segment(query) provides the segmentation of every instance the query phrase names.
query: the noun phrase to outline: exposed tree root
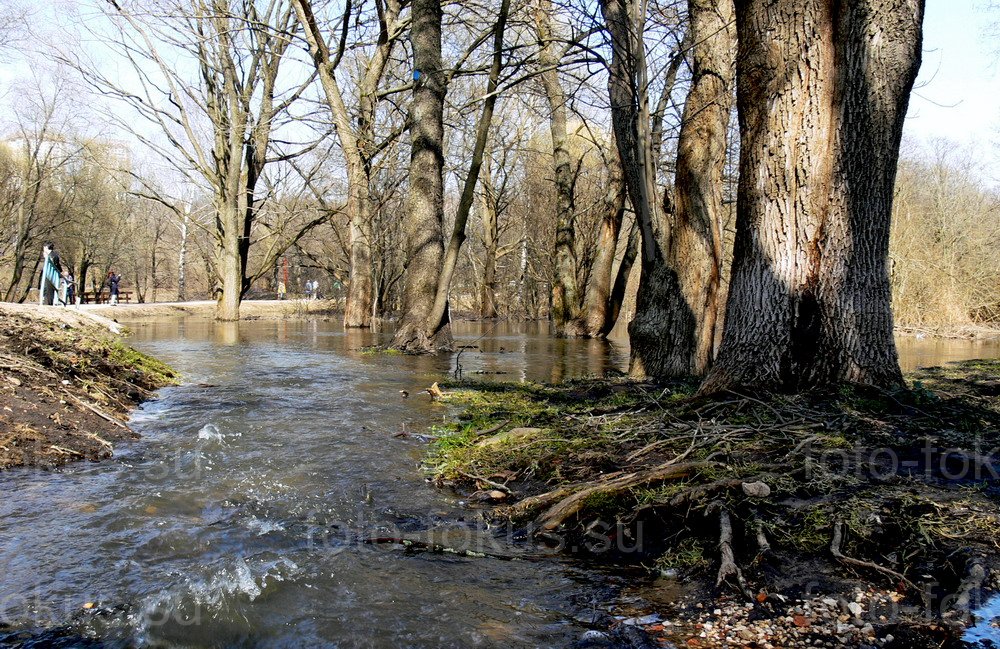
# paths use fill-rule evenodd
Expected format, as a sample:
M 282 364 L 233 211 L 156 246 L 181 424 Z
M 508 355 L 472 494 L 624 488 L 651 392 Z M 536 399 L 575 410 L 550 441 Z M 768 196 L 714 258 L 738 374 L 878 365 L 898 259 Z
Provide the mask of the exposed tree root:
M 720 530 L 719 537 L 720 566 L 717 573 L 716 586 L 722 586 L 731 577 L 735 578 L 737 588 L 747 597 L 751 597 L 750 592 L 743 574 L 736 562 L 732 546 L 733 540 L 733 533 L 731 519 L 729 512 L 721 503 L 714 503 L 712 508 L 719 508 L 719 526 Z
M 489 479 L 485 477 L 465 472 L 462 472 L 462 475 L 467 478 L 476 482 L 481 483 L 503 492 L 511 496 L 513 493 L 510 488 L 503 484 Z
M 677 463 L 673 460 L 653 468 L 634 472 L 603 480 L 563 487 L 550 492 L 526 499 L 516 505 L 505 510 L 503 514 L 516 518 L 524 518 L 541 509 L 549 507 L 537 520 L 538 529 L 545 532 L 551 532 L 557 529 L 571 517 L 582 510 L 589 499 L 600 496 L 616 496 L 632 488 L 652 486 L 660 482 L 687 477 L 702 469 L 716 465 L 711 462 L 697 462 Z
M 830 547 L 830 551 L 834 558 L 847 565 L 876 571 L 892 577 L 901 582 L 915 589 L 917 588 L 915 584 L 902 574 L 873 562 L 861 560 L 846 556 L 841 550 L 843 535 L 843 529 L 844 525 L 843 521 L 837 521 L 834 525 L 833 532 L 833 536 Z
M 525 522 L 538 538 L 559 540 L 561 546 L 595 554 L 587 540 L 631 541 L 608 550 L 617 561 L 636 561 L 659 570 L 694 576 L 716 566 L 709 582 L 756 597 L 789 584 L 867 581 L 876 591 L 891 579 L 893 593 L 914 602 L 934 584 L 936 596 L 957 601 L 957 609 L 969 608 L 987 583 L 985 567 L 1000 564 L 1000 517 L 992 495 L 999 485 L 996 450 L 985 454 L 980 448 L 1000 448 L 1000 400 L 995 387 L 1000 361 L 976 361 L 951 376 L 939 369 L 951 398 L 937 397 L 937 385 L 923 375 L 913 392 L 890 393 L 847 385 L 835 392 L 798 395 L 731 395 L 717 401 L 687 397 L 681 384 L 658 388 L 618 381 L 592 381 L 550 386 L 505 384 L 462 390 L 471 401 L 468 417 L 440 439 L 436 459 L 439 479 L 457 485 L 491 484 L 478 478 L 486 475 L 527 498 L 489 511 L 489 517 Z M 507 424 L 534 431 L 527 444 L 504 434 L 486 440 L 474 431 L 502 430 Z M 958 584 L 955 556 L 983 556 L 982 565 L 970 563 L 966 580 Z

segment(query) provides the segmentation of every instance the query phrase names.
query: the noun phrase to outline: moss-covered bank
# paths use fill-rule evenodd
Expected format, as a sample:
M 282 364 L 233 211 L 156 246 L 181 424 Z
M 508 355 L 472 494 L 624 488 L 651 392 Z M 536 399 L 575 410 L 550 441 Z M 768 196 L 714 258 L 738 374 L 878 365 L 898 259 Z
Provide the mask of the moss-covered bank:
M 120 338 L 92 319 L 67 309 L 18 307 L 3 305 L 0 309 L 0 469 L 21 466 L 57 466 L 73 460 L 109 458 L 117 441 L 136 438 L 126 424 L 128 413 L 157 389 L 175 383 L 178 377 L 170 367 L 129 347 Z
M 438 429 L 427 462 L 438 483 L 471 492 L 494 506 L 485 515 L 525 526 L 536 539 L 608 559 L 645 565 L 651 572 L 695 580 L 719 596 L 746 601 L 775 615 L 787 613 L 778 594 L 818 590 L 841 595 L 857 589 L 890 592 L 914 607 L 913 623 L 959 627 L 986 590 L 996 587 L 992 569 L 1000 566 L 1000 478 L 997 464 L 1000 441 L 1000 361 L 974 361 L 921 371 L 909 377 L 911 390 L 891 393 L 859 388 L 794 396 L 732 393 L 711 399 L 695 398 L 693 383 L 656 385 L 617 380 L 591 380 L 560 384 L 468 383 L 451 385 L 446 399 L 462 409 L 453 422 Z M 900 620 L 879 620 L 866 630 L 873 642 L 880 627 Z

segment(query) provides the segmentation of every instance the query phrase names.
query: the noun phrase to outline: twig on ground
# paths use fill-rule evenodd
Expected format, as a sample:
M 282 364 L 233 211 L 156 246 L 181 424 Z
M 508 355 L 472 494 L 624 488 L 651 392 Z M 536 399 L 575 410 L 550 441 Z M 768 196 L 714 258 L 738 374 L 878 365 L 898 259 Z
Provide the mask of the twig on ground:
M 131 432 L 131 429 L 126 425 L 94 406 L 77 397 L 63 387 L 63 392 L 84 407 L 100 417 L 122 428 Z
M 506 485 L 496 482 L 484 477 L 462 471 L 457 471 L 458 474 L 468 479 L 480 482 L 503 492 L 511 496 L 513 493 Z

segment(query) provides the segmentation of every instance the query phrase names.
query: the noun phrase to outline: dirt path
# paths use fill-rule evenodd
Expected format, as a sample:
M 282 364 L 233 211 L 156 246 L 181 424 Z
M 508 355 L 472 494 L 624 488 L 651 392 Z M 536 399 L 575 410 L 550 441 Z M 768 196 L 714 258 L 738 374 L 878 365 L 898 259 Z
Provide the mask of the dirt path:
M 75 460 L 95 460 L 112 456 L 115 443 L 137 437 L 126 425 L 128 413 L 157 389 L 176 381 L 176 375 L 169 367 L 128 347 L 115 332 L 120 330 L 115 322 L 100 315 L 62 308 L 0 304 L 0 469 L 22 466 L 54 467 Z
M 131 304 L 107 305 L 84 305 L 73 308 L 85 313 L 92 314 L 115 320 L 132 320 L 150 318 L 179 317 L 189 316 L 208 317 L 214 316 L 216 303 L 212 301 L 192 301 L 188 302 Z M 300 317 L 308 315 L 323 315 L 338 312 L 338 303 L 334 301 L 320 300 L 248 300 L 241 303 L 241 319 L 276 319 Z

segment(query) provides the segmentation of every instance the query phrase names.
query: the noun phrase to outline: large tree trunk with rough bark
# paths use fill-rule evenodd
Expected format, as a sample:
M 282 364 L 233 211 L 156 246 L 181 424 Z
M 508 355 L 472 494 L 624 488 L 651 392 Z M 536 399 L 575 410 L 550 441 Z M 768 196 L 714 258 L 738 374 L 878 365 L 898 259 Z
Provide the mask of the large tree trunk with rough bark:
M 609 183 L 604 203 L 597 248 L 585 294 L 583 313 L 585 325 L 585 334 L 589 337 L 605 337 L 610 329 L 606 329 L 610 316 L 614 264 L 625 213 L 626 193 L 619 160 L 615 155 L 613 160 L 609 162 Z
M 442 25 L 442 10 L 439 0 L 414 0 L 411 11 L 412 17 L 411 37 L 413 50 L 415 82 L 412 103 L 410 181 L 408 214 L 403 227 L 408 263 L 404 282 L 403 315 L 392 343 L 393 348 L 413 352 L 425 352 L 449 348 L 452 343 L 450 325 L 446 323 L 429 331 L 428 322 L 434 305 L 443 258 L 443 111 L 446 86 L 445 72 L 441 69 Z
M 702 389 L 706 393 L 739 386 L 793 390 L 845 382 L 891 387 L 903 385 L 893 340 L 887 257 L 893 187 L 904 117 L 921 56 L 923 0 L 743 0 L 735 5 L 738 35 L 737 92 L 742 142 L 734 260 L 723 339 L 718 358 Z
M 721 271 L 723 260 L 722 237 L 722 193 L 736 45 L 732 0 L 688 0 L 689 39 L 692 44 L 692 81 L 685 104 L 678 143 L 673 204 L 666 212 L 669 230 L 667 262 L 677 275 L 678 290 L 664 307 L 675 312 L 674 322 L 684 322 L 690 314 L 691 332 L 666 331 L 661 344 L 675 347 L 674 353 L 687 358 L 687 367 L 678 367 L 684 374 L 705 375 L 714 357 L 717 319 L 720 311 Z
M 240 235 L 234 233 L 242 230 L 242 218 L 237 204 L 218 207 L 218 218 L 222 221 L 221 238 L 217 245 L 215 267 L 221 291 L 217 297 L 215 319 L 221 321 L 238 321 L 240 317 L 240 307 L 242 299 L 244 280 L 243 265 L 240 252 Z
M 584 328 L 580 316 L 582 303 L 577 280 L 577 263 L 575 233 L 575 208 L 573 172 L 568 139 L 567 98 L 559 77 L 562 44 L 554 37 L 552 26 L 552 0 L 536 0 L 535 13 L 535 27 L 540 49 L 539 62 L 541 69 L 539 76 L 548 104 L 556 198 L 556 234 L 554 274 L 552 288 L 552 317 L 557 335 L 571 337 L 584 335 Z
M 452 280 L 459 261 L 459 256 L 466 237 L 467 222 L 475 199 L 475 191 L 483 163 L 497 97 L 497 92 L 503 57 L 503 42 L 510 5 L 510 0 L 502 0 L 494 30 L 494 49 L 481 116 L 477 125 L 476 134 L 468 173 L 465 179 L 452 231 L 445 253 L 438 281 L 438 286 L 433 306 L 427 324 L 428 338 L 436 338 L 438 329 L 449 325 L 448 308 Z
M 609 78 L 609 92 L 612 108 L 612 120 L 628 195 L 634 209 L 641 236 L 641 276 L 638 290 L 636 314 L 629 326 L 631 351 L 630 374 L 635 377 L 659 377 L 687 374 L 688 358 L 684 351 L 692 346 L 685 338 L 693 335 L 693 315 L 688 311 L 668 308 L 679 289 L 677 275 L 667 262 L 668 232 L 657 197 L 651 123 L 647 89 L 645 53 L 642 38 L 644 19 L 641 2 L 634 0 L 603 0 L 601 5 L 613 47 Z M 668 333 L 675 338 L 675 344 L 666 344 L 665 337 Z

